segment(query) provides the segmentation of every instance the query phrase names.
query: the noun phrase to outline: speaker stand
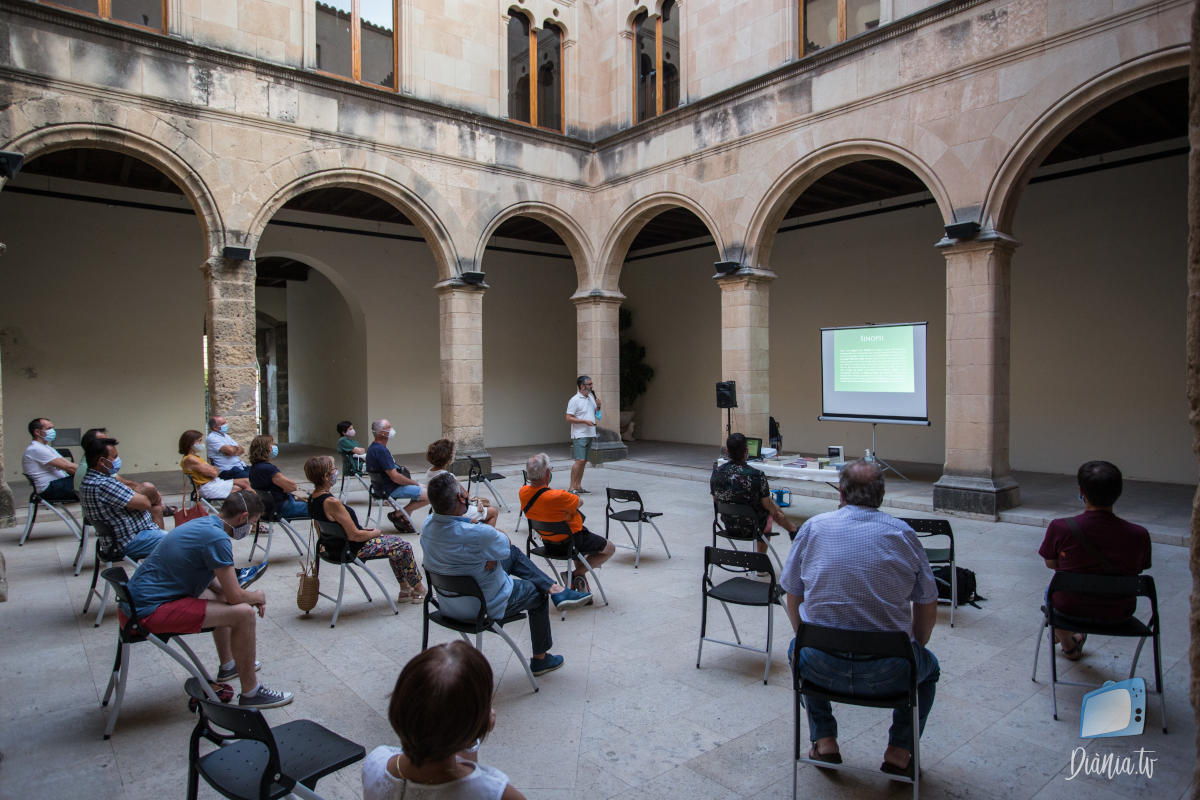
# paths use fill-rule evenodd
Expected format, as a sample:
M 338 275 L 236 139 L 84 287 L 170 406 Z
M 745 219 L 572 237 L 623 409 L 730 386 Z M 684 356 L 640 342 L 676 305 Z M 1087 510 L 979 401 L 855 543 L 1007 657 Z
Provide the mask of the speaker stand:
M 731 434 L 731 407 L 726 407 L 727 415 L 727 427 L 726 425 L 727 440 Z
M 872 445 L 871 452 L 875 460 L 881 467 L 881 475 L 889 471 L 895 472 L 901 479 L 908 481 L 909 479 L 905 476 L 897 469 L 878 456 L 876 448 L 876 431 L 877 423 L 872 423 Z

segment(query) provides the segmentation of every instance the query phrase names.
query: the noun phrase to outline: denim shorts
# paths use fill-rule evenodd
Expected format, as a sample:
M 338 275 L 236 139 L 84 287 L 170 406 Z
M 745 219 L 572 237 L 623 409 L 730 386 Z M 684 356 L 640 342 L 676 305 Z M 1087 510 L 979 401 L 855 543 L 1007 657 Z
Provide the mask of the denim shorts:
M 390 494 L 391 499 L 416 499 L 420 497 L 421 487 L 417 484 L 405 484 L 407 485 L 397 486 Z

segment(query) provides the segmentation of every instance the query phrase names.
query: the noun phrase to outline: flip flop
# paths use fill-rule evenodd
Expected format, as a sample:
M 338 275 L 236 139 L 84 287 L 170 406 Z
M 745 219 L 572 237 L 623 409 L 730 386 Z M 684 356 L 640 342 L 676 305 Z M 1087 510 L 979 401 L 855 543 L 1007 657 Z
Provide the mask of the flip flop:
M 822 762 L 830 764 L 842 764 L 842 759 L 840 752 L 823 754 L 818 751 L 815 743 L 810 750 L 808 756 L 809 760 Z
M 901 767 L 890 762 L 885 761 L 881 764 L 880 771 L 886 774 L 909 778 L 914 778 L 913 766 L 911 758 L 907 766 Z
M 1077 661 L 1082 657 L 1083 646 L 1087 636 L 1086 634 L 1075 634 L 1075 646 L 1069 649 L 1065 648 L 1060 649 L 1063 657 L 1071 661 Z

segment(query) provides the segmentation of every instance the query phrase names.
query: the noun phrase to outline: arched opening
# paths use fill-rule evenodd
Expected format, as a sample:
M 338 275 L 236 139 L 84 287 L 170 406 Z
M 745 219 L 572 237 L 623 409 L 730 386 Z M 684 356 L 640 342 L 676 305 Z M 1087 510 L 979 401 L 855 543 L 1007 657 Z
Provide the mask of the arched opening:
M 785 191 L 779 204 L 787 208 L 773 238 L 769 266 L 776 274 L 770 297 L 770 413 L 780 424 L 786 452 L 825 454 L 828 444 L 844 445 L 847 456 L 860 456 L 873 444 L 870 424 L 822 421 L 822 369 L 820 329 L 869 323 L 927 322 L 927 398 L 931 427 L 879 426 L 876 446 L 889 462 L 904 462 L 923 478 L 936 479 L 943 461 L 945 434 L 945 259 L 934 247 L 944 221 L 934 196 L 919 175 L 896 161 L 865 154 L 857 158 L 839 158 L 835 169 L 796 176 L 795 185 L 804 189 L 798 194 Z
M 712 279 L 713 265 L 722 256 L 709 225 L 690 209 L 664 204 L 638 216 L 619 238 L 632 237 L 620 269 L 620 290 L 625 296 L 621 309 L 626 324 L 621 331 L 622 418 L 633 423 L 634 439 L 711 445 L 716 437 L 718 412 L 714 405 L 713 385 L 721 379 L 721 293 Z M 653 369 L 653 377 L 639 396 L 633 368 L 639 348 L 644 348 L 643 362 Z
M 311 189 L 291 197 L 270 219 L 258 240 L 256 300 L 260 309 L 286 325 L 287 440 L 332 448 L 337 438 L 336 423 L 350 418 L 362 434 L 371 418 L 388 417 L 398 433 L 390 446 L 395 452 L 420 452 L 441 434 L 441 412 L 438 299 L 433 287 L 439 277 L 433 254 L 419 231 L 393 200 L 342 184 Z
M 27 443 L 23 422 L 37 416 L 49 416 L 59 428 L 105 426 L 120 440 L 124 470 L 129 473 L 176 469 L 175 443 L 183 429 L 204 427 L 206 387 L 204 350 L 205 288 L 201 266 L 209 255 L 204 228 L 184 190 L 160 169 L 128 152 L 58 144 L 59 149 L 34 153 L 0 194 L 0 219 L 4 220 L 5 253 L 0 278 L 0 344 L 3 348 L 4 411 L 11 424 L 5 443 L 6 480 L 21 487 L 21 454 Z
M 483 375 L 484 439 L 487 448 L 564 442 L 568 435 L 564 416 L 566 404 L 573 391 L 577 367 L 576 309 L 570 300 L 578 285 L 576 260 L 562 235 L 543 220 L 520 213 L 503 220 L 488 238 L 481 262 L 489 285 L 483 302 Z
M 1013 257 L 1011 285 L 1011 411 L 1010 458 L 1013 470 L 1074 475 L 1080 462 L 1102 458 L 1117 464 L 1128 478 L 1194 484 L 1196 474 L 1183 381 L 1186 319 L 1185 282 L 1187 235 L 1187 77 L 1167 72 L 1161 82 L 1131 94 L 1120 92 L 1098 100 L 1083 121 L 1046 134 L 1054 148 L 1037 164 L 1012 213 L 1012 235 L 1022 244 Z

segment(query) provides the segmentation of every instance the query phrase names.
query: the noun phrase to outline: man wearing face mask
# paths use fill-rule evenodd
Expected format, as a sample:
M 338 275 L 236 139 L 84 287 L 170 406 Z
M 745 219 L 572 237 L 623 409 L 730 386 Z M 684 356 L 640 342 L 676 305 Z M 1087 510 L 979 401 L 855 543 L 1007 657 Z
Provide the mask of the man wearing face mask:
M 166 534 L 161 525 L 161 517 L 157 523 L 150 513 L 154 505 L 152 499 L 135 491 L 114 477 L 120 468 L 120 457 L 117 450 L 118 440 L 102 436 L 90 438 L 84 451 L 88 469 L 79 491 L 86 519 L 105 523 L 111 528 L 118 544 L 125 554 L 137 561 L 148 557 Z
M 293 693 L 271 689 L 259 683 L 255 672 L 262 666 L 256 659 L 256 615 L 265 616 L 265 592 L 242 589 L 235 573 L 231 539 L 243 539 L 262 514 L 263 504 L 253 492 L 233 492 L 224 503 L 218 516 L 204 516 L 173 529 L 136 571 L 127 585 L 143 624 L 150 632 L 193 633 L 210 627 L 221 663 L 216 678 L 226 682 L 237 676 L 241 684 L 240 705 L 267 709 L 291 703 Z M 122 625 L 129 609 L 122 609 Z
M 51 446 L 57 434 L 50 419 L 36 418 L 29 423 L 28 428 L 32 440 L 25 450 L 22 460 L 22 472 L 32 480 L 36 491 L 46 500 L 52 502 L 73 502 L 78 500 L 73 484 L 73 478 L 77 465 L 59 453 Z
M 164 504 L 161 494 L 153 483 L 130 480 L 113 471 L 110 475 L 135 493 L 143 495 L 151 501 L 149 512 L 157 528 L 165 530 L 164 516 L 173 516 L 176 510 L 174 507 L 169 507 Z M 85 454 L 96 439 L 111 438 L 106 428 L 89 428 L 81 437 L 80 444 Z M 77 492 L 82 492 L 82 484 L 90 467 L 85 459 L 75 473 Z M 117 471 L 121 468 L 118 457 Z
M 207 455 L 219 472 L 218 477 L 224 479 L 249 478 L 249 468 L 239 457 L 245 453 L 245 448 L 238 444 L 228 433 L 229 426 L 225 417 L 221 416 L 209 417 L 209 431 L 206 438 Z
M 387 445 L 388 441 L 395 435 L 395 431 L 388 419 L 377 419 L 370 425 L 374 441 L 367 449 L 365 466 L 369 473 L 384 473 L 388 483 L 389 494 L 392 499 L 410 499 L 409 503 L 405 506 L 405 510 L 409 515 L 428 504 L 428 496 L 426 490 L 418 482 L 400 471 Z M 394 511 L 388 515 L 395 525 L 398 520 L 392 515 L 401 516 Z

